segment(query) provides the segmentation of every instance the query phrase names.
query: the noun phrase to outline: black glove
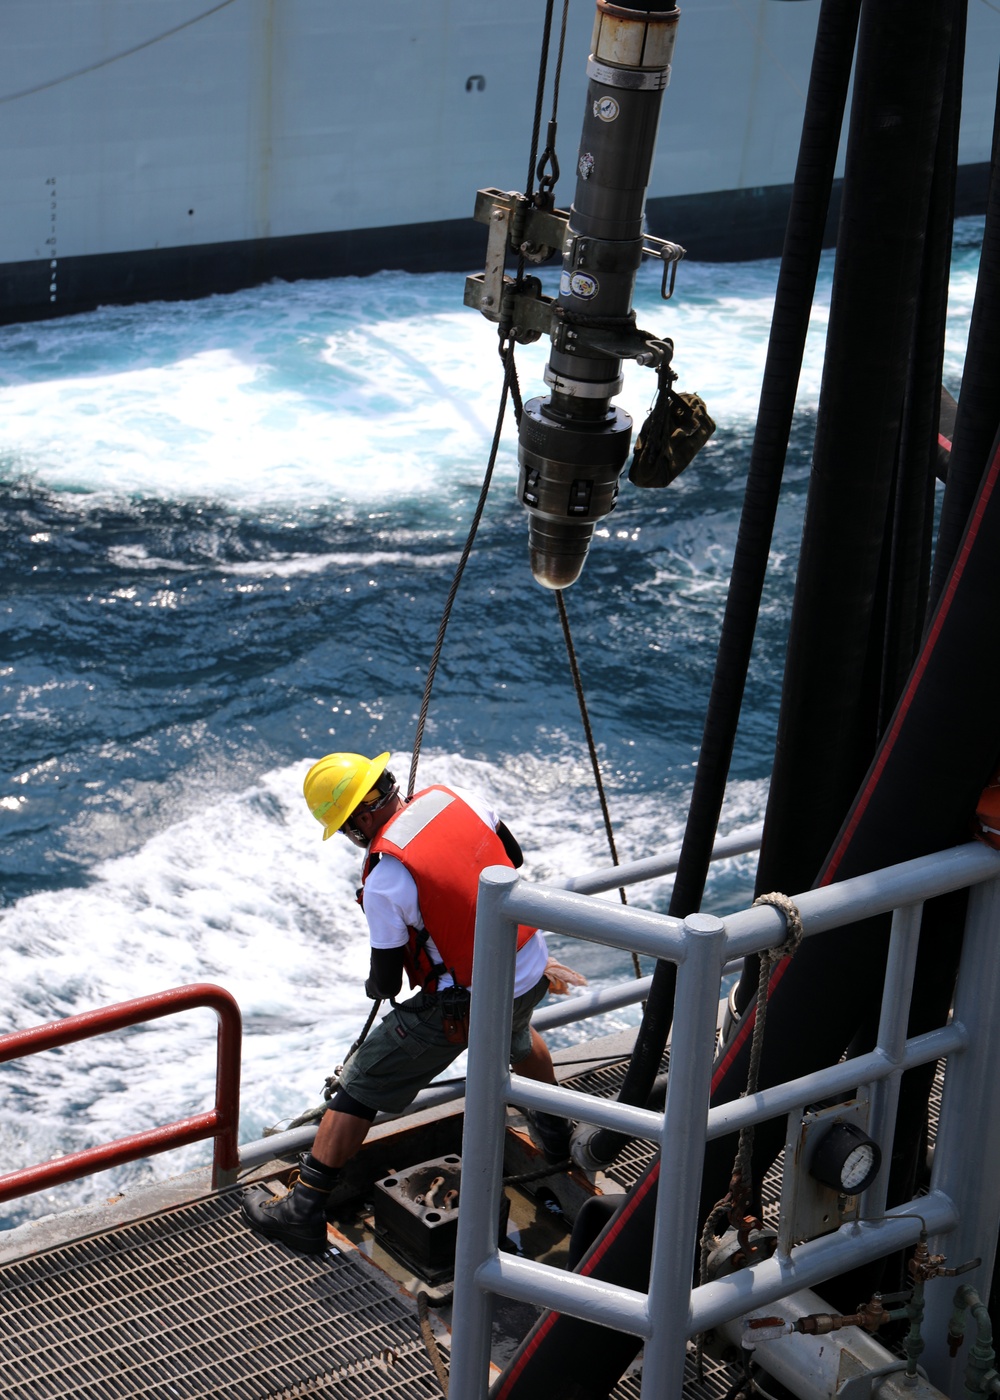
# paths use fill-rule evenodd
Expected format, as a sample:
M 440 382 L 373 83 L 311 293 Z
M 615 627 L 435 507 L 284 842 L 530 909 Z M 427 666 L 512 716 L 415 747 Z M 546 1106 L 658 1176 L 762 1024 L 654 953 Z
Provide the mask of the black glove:
M 364 989 L 366 996 L 374 1001 L 378 1001 L 384 999 L 373 976 L 370 974 L 366 980 Z

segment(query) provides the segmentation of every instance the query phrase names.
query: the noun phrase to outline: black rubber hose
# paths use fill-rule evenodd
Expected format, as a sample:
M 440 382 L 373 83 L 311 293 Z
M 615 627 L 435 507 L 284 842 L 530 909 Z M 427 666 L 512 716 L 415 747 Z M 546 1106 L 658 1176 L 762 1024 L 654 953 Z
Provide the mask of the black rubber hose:
M 928 621 L 940 598 L 979 487 L 983 464 L 1000 423 L 1000 343 L 995 330 L 1000 321 L 1000 84 L 995 112 L 990 181 L 978 281 L 970 324 L 968 344 L 932 574 L 928 612 Z
M 856 38 L 860 0 L 824 0 L 820 14 L 800 145 L 739 534 L 718 657 L 687 825 L 669 913 L 681 918 L 699 908 L 721 810 L 756 625 L 828 212 Z M 673 963 L 660 961 L 655 969 L 643 1019 L 619 1099 L 632 1105 L 644 1102 L 659 1069 L 672 1018 L 676 974 Z M 609 1162 L 624 1140 L 615 1135 L 600 1133 L 591 1141 L 593 1154 Z
M 956 7 L 948 60 L 915 329 L 908 376 L 896 480 L 878 734 L 885 733 L 918 652 L 929 590 L 935 480 L 938 462 L 938 429 L 941 413 L 941 391 L 965 49 L 966 3 L 962 0 Z M 967 892 L 962 891 L 927 903 L 924 907 L 907 1034 L 912 1038 L 946 1022 L 961 950 Z M 906 1073 L 901 1082 L 887 1188 L 887 1206 L 914 1198 L 926 1154 L 929 1097 L 936 1071 L 933 1064 Z M 825 1286 L 833 1307 L 854 1307 L 854 1298 L 903 1287 L 904 1253 L 850 1271 Z M 865 1053 L 875 1047 L 877 1014 L 847 1050 L 849 1056 Z
M 920 5 L 918 22 L 912 0 L 882 0 L 863 8 L 823 379 L 809 492 L 791 623 L 778 733 L 757 882 L 758 890 L 798 891 L 811 887 L 866 771 L 877 744 L 882 652 L 878 588 L 891 521 L 889 510 L 924 249 L 954 5 Z
M 961 0 L 956 5 L 947 66 L 912 347 L 909 361 L 894 492 L 894 514 L 887 574 L 887 597 L 882 652 L 878 736 L 882 734 L 894 710 L 920 646 L 929 593 L 935 485 L 938 459 L 938 433 L 953 230 L 965 50 L 966 2 Z
M 821 883 L 843 880 L 950 847 L 964 837 L 977 795 L 997 758 L 1000 730 L 993 701 L 1000 684 L 1000 458 L 1000 440 L 990 460 L 966 539 L 896 716 L 823 873 Z M 833 1064 L 877 1003 L 888 930 L 888 915 L 807 939 L 793 958 L 778 965 L 773 974 L 759 1085 L 763 1089 Z M 605 1400 L 640 1344 L 635 1337 L 547 1311 L 520 1346 L 491 1393 L 491 1400 L 514 1400 L 541 1395 L 573 1395 L 574 1400 Z M 630 1189 L 615 1217 L 578 1266 L 583 1276 L 637 1290 L 647 1287 L 659 1170 L 657 1160 Z M 733 1101 L 745 1087 L 753 1018 L 749 1013 L 713 1077 L 712 1104 Z M 725 1191 L 731 1175 L 735 1145 L 731 1137 L 710 1141 L 705 1153 L 700 1220 Z M 757 1126 L 754 1147 L 776 1153 L 785 1141 L 785 1125 L 780 1118 Z M 934 937 L 919 955 L 930 967 L 941 966 L 941 942 L 950 935 L 938 908 Z M 909 1024 L 922 1024 L 920 1007 Z
M 914 25 L 912 4 L 896 0 L 863 11 L 816 445 L 790 631 L 776 750 L 756 890 L 810 888 L 868 766 L 879 736 L 893 485 L 935 165 L 952 24 L 957 4 L 927 7 L 927 22 Z M 757 959 L 747 959 L 736 993 L 736 1008 L 741 1014 L 757 990 Z

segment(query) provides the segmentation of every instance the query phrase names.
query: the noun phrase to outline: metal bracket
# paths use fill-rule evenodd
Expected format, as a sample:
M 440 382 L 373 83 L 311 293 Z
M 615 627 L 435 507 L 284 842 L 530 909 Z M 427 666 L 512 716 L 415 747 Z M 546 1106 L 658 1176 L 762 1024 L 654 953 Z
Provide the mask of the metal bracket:
M 834 1123 L 850 1122 L 863 1130 L 867 1129 L 870 1107 L 867 1090 L 862 1087 L 854 1099 L 789 1116 L 785 1149 L 778 1233 L 782 1254 L 790 1254 L 797 1244 L 830 1233 L 849 1221 L 859 1219 L 860 1196 L 842 1194 L 814 1179 L 809 1172 L 809 1165 L 817 1143 Z
M 491 231 L 490 250 L 493 245 L 494 230 L 502 230 L 512 249 L 534 262 L 542 261 L 563 248 L 569 217 L 569 211 L 532 206 L 523 194 L 491 188 L 477 190 L 474 214 L 475 221 L 488 225 Z
M 565 254 L 573 268 L 584 268 L 588 271 L 603 273 L 630 273 L 635 271 L 641 263 L 643 250 L 643 240 L 608 240 L 570 234 L 566 243 Z
M 630 358 L 643 365 L 659 365 L 665 356 L 669 360 L 673 351 L 672 341 L 652 340 L 636 326 L 589 326 L 584 322 L 568 317 L 561 306 L 555 305 L 552 309 L 552 339 L 554 348 L 561 352 L 579 354 L 594 352 L 620 359 Z
M 502 276 L 498 284 L 489 282 L 484 274 L 473 274 L 466 278 L 463 300 L 465 305 L 480 311 L 488 320 L 497 323 L 509 316 L 512 328 L 511 333 L 518 344 L 529 344 L 535 342 L 544 334 L 550 334 L 554 302 L 543 294 L 536 278 L 525 279 L 520 294 L 514 294 L 515 282 L 512 277 Z
M 524 279 L 518 292 L 514 294 L 515 281 L 504 272 L 508 248 L 512 247 L 533 262 L 543 261 L 562 247 L 569 216 L 567 211 L 534 207 L 518 192 L 488 188 L 477 191 L 474 218 L 489 228 L 485 272 L 467 277 L 464 292 L 464 304 L 479 311 L 492 322 L 510 319 L 515 340 L 523 344 L 532 343 L 551 331 L 552 299 L 544 296 L 537 278 Z
M 906 1360 L 900 1359 L 890 1364 L 849 1378 L 837 1386 L 835 1393 L 836 1400 L 872 1400 L 876 1383 L 891 1375 L 904 1371 L 907 1365 Z M 917 1367 L 918 1373 L 922 1379 L 927 1379 L 927 1375 L 922 1367 Z
M 677 266 L 686 255 L 686 249 L 677 244 L 647 235 L 643 240 L 642 253 L 646 256 L 660 259 L 663 264 L 660 293 L 661 299 L 668 300 L 672 297 L 676 282 Z M 669 288 L 666 286 L 669 275 Z
M 523 194 L 488 187 L 477 191 L 474 218 L 489 229 L 485 272 L 466 279 L 464 303 L 496 323 L 510 315 L 515 326 L 515 340 L 528 344 L 549 333 L 558 349 L 591 350 L 621 358 L 635 358 L 649 364 L 649 343 L 642 337 L 626 330 L 573 327 L 572 335 L 555 323 L 553 312 L 559 313 L 554 300 L 543 295 L 538 284 L 523 283 L 521 291 L 511 298 L 514 281 L 503 272 L 509 248 L 535 264 L 544 261 L 555 252 L 565 249 L 574 267 L 606 272 L 627 272 L 637 269 L 644 255 L 662 260 L 661 298 L 669 299 L 675 288 L 677 263 L 686 255 L 682 246 L 652 237 L 618 242 L 573 235 L 567 246 L 569 211 L 532 206 Z
M 477 195 L 475 217 L 477 221 L 486 223 L 489 230 L 485 270 L 484 274 L 478 279 L 482 284 L 477 307 L 490 319 L 498 320 L 505 281 L 504 271 L 511 225 L 514 214 L 516 196 L 511 196 L 505 201 L 492 200 L 485 197 L 500 192 L 488 191 L 479 191 Z M 468 285 L 467 281 L 465 303 L 470 306 Z

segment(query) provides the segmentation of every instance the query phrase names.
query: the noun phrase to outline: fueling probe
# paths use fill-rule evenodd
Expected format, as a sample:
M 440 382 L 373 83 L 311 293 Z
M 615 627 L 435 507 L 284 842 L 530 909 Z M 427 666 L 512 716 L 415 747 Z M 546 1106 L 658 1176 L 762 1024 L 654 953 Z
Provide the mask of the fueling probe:
M 552 345 L 544 377 L 550 393 L 525 401 L 520 417 L 517 496 L 529 513 L 529 553 L 533 577 L 544 587 L 561 590 L 576 581 L 582 571 L 596 523 L 614 509 L 631 442 L 632 419 L 612 401 L 622 388 L 622 360 L 629 358 L 658 370 L 658 399 L 638 440 L 629 478 L 640 485 L 667 485 L 715 430 L 700 398 L 674 391 L 673 342 L 637 328 L 632 303 L 637 271 L 645 254 L 663 261 L 661 297 L 670 299 L 683 247 L 643 234 L 644 210 L 663 93 L 668 84 L 680 11 L 668 0 L 633 9 L 598 0 L 573 203 L 569 211 L 554 209 L 550 178 L 531 196 L 489 188 L 478 191 L 474 217 L 489 228 L 485 273 L 467 278 L 464 301 L 500 326 L 501 338 L 529 344 L 548 334 Z M 557 298 L 545 297 L 538 277 L 524 275 L 524 263 L 541 263 L 562 250 L 562 268 Z M 509 277 L 504 269 L 511 253 L 518 259 L 518 277 Z

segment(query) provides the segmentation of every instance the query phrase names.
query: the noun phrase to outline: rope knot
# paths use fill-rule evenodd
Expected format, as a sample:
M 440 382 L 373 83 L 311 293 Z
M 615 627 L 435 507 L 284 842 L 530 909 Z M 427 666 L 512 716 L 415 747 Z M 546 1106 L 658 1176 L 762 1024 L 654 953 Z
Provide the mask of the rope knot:
M 804 937 L 804 928 L 801 915 L 797 907 L 790 897 L 780 892 L 769 892 L 761 895 L 754 900 L 753 908 L 762 905 L 773 907 L 782 914 L 786 923 L 787 937 L 784 943 L 768 951 L 771 958 L 775 959 L 793 955 Z

